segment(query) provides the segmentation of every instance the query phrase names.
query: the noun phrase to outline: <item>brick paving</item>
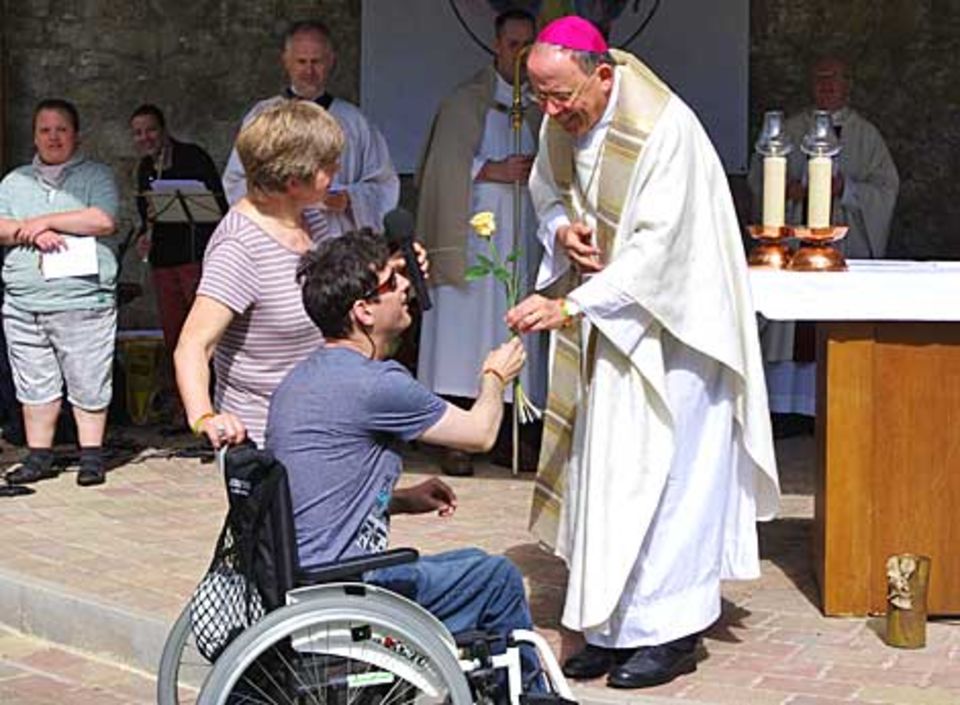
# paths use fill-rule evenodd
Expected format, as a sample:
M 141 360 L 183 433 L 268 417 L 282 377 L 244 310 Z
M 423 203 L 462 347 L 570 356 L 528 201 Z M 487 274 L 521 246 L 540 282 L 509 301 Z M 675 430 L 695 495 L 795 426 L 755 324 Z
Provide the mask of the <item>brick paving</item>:
M 107 661 L 72 651 L 0 626 L 0 701 L 6 705 L 148 705 L 155 702 L 155 684 L 150 675 Z
M 143 676 L 103 660 L 124 660 L 151 671 L 166 626 L 174 619 L 207 565 L 226 505 L 214 466 L 193 458 L 173 458 L 149 445 L 191 444 L 191 438 L 162 439 L 143 431 L 126 430 L 113 439 L 125 451 L 101 488 L 78 488 L 69 470 L 56 479 L 37 484 L 34 495 L 0 500 L 0 620 L 20 629 L 100 654 L 88 660 L 76 652 L 0 633 L 0 703 L 91 702 L 142 702 Z M 756 581 L 725 584 L 722 618 L 706 636 L 697 672 L 668 685 L 643 691 L 613 691 L 598 681 L 575 688 L 583 703 L 728 703 L 734 705 L 825 705 L 836 703 L 943 705 L 960 703 L 960 622 L 931 621 L 925 650 L 901 651 L 883 645 L 883 619 L 828 619 L 820 615 L 810 564 L 813 442 L 809 437 L 778 442 L 784 497 L 782 517 L 761 527 L 762 577 Z M 470 544 L 507 555 L 519 565 L 526 578 L 536 624 L 558 651 L 562 650 L 558 621 L 565 575 L 562 563 L 539 549 L 525 530 L 531 477 L 512 478 L 506 470 L 480 463 L 477 477 L 449 479 L 461 499 L 454 518 L 398 517 L 393 526 L 394 545 L 414 545 L 426 553 Z M 437 471 L 430 457 L 414 452 L 408 462 L 411 480 Z M 71 625 L 44 623 L 43 613 L 63 608 Z M 3 467 L 17 457 L 17 450 L 0 446 Z

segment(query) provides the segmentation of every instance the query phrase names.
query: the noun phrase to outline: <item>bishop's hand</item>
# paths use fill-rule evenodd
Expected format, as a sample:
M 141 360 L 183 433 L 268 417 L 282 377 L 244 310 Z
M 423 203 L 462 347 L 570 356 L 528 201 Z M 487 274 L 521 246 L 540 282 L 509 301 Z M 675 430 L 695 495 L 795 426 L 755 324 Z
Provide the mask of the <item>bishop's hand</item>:
M 603 267 L 600 261 L 600 249 L 593 244 L 593 229 L 581 221 L 577 221 L 569 225 L 559 227 L 556 232 L 556 241 L 564 250 L 568 258 L 577 265 L 582 272 L 591 273 L 600 271 Z
M 533 332 L 558 329 L 567 326 L 570 318 L 563 309 L 563 299 L 551 299 L 538 294 L 533 294 L 508 311 L 506 315 L 506 321 L 509 327 L 521 333 Z

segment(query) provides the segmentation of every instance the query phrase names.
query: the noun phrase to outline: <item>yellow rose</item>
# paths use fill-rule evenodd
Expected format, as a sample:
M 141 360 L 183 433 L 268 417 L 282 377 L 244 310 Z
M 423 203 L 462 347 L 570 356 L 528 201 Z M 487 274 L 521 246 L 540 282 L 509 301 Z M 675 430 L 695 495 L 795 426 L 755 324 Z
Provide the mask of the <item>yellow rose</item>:
M 486 238 L 492 237 L 496 230 L 496 223 L 494 214 L 489 211 L 484 211 L 475 214 L 470 220 L 469 223 L 479 237 Z

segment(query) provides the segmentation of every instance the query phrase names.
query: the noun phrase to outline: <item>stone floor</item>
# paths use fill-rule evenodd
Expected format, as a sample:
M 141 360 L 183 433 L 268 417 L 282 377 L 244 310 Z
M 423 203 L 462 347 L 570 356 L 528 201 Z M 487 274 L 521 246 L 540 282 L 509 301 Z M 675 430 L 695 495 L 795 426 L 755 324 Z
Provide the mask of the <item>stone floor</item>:
M 125 431 L 111 439 L 116 452 L 107 484 L 98 488 L 77 488 L 71 467 L 56 479 L 37 484 L 32 495 L 0 500 L 0 622 L 63 647 L 0 631 L 0 703 L 151 702 L 143 674 L 153 672 L 165 632 L 206 567 L 223 515 L 224 495 L 214 466 L 190 457 L 170 457 L 171 446 L 189 449 L 190 438 L 165 439 L 145 431 Z M 776 521 L 761 526 L 762 579 L 725 585 L 723 616 L 706 637 L 697 673 L 664 686 L 644 691 L 611 691 L 601 681 L 577 685 L 578 698 L 585 703 L 710 703 L 792 705 L 843 703 L 934 705 L 960 704 L 960 629 L 955 621 L 930 622 L 926 649 L 902 652 L 883 645 L 883 619 L 828 619 L 820 615 L 810 564 L 813 439 L 802 437 L 777 442 L 784 493 L 783 513 Z M 508 555 L 524 571 L 537 626 L 559 650 L 558 619 L 565 575 L 563 565 L 534 544 L 525 529 L 531 477 L 512 478 L 507 470 L 480 463 L 476 478 L 450 478 L 461 504 L 454 518 L 400 517 L 394 523 L 394 545 L 415 545 L 426 553 L 469 544 Z M 430 457 L 415 452 L 407 463 L 413 479 L 437 470 Z M 16 460 L 18 450 L 2 446 L 2 466 Z

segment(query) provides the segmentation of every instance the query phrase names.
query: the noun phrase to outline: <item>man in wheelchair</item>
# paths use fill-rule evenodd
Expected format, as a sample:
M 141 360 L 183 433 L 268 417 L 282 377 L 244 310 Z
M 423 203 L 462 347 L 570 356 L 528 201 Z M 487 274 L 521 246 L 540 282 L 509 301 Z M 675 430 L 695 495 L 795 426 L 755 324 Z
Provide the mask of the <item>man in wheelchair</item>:
M 394 514 L 436 512 L 443 518 L 454 513 L 458 503 L 453 489 L 436 477 L 410 487 L 394 489 L 402 469 L 400 442 L 415 440 L 469 452 L 486 452 L 493 444 L 501 421 L 503 389 L 522 369 L 525 353 L 517 338 L 489 352 L 479 376 L 480 393 L 470 411 L 454 407 L 422 386 L 398 363 L 385 359 L 411 321 L 408 298 L 411 282 L 392 264 L 384 239 L 362 230 L 324 243 L 305 257 L 298 272 L 305 309 L 324 335 L 326 344 L 293 369 L 273 395 L 266 433 L 266 446 L 286 468 L 294 514 L 298 557 L 302 569 L 385 550 L 388 544 L 390 520 Z M 390 589 L 420 604 L 443 622 L 453 635 L 477 629 L 503 636 L 517 629 L 533 629 L 520 571 L 507 559 L 470 548 L 419 558 L 416 562 L 369 571 L 364 581 Z M 528 645 L 520 648 L 525 691 L 536 692 L 542 689 L 537 656 Z

